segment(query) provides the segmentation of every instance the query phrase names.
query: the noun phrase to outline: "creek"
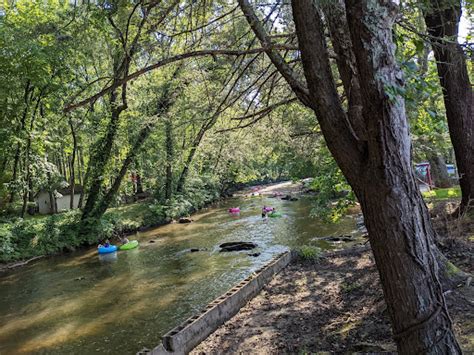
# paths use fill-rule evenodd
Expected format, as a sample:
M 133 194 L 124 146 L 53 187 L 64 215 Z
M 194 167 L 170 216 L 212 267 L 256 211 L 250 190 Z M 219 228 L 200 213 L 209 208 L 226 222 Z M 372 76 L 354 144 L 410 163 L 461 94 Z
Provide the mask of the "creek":
M 307 197 L 293 202 L 267 197 L 246 198 L 238 197 L 221 202 L 192 216 L 194 222 L 189 224 L 171 224 L 140 233 L 136 237 L 141 244 L 137 249 L 99 256 L 95 248 L 40 260 L 18 269 L 0 274 L 0 354 L 33 353 L 76 354 L 102 353 L 133 354 L 145 347 L 151 349 L 158 344 L 162 335 L 255 271 L 277 254 L 289 249 L 306 244 L 328 249 L 342 246 L 321 240 L 314 240 L 314 236 L 324 236 L 348 234 L 360 237 L 353 216 L 344 217 L 338 224 L 326 224 L 309 216 L 312 202 Z M 233 241 L 247 241 L 257 243 L 259 248 L 249 251 L 219 253 L 219 244 Z M 284 216 L 261 220 L 262 205 L 273 206 Z M 228 215 L 228 207 L 241 207 L 240 215 Z M 200 252 L 190 252 L 190 248 L 200 248 Z M 247 254 L 260 253 L 257 257 Z

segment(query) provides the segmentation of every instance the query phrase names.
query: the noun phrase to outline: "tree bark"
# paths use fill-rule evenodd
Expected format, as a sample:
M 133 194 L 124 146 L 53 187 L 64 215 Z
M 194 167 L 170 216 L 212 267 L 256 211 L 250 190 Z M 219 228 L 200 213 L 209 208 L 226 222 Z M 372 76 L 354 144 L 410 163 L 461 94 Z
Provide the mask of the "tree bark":
M 120 187 L 122 181 L 127 171 L 143 144 L 150 134 L 152 130 L 152 125 L 148 125 L 140 131 L 136 140 L 133 146 L 127 155 L 126 159 L 125 159 L 119 172 L 113 181 L 111 187 L 102 199 L 91 215 L 95 218 L 100 218 L 105 212 L 112 202 L 118 191 Z
M 78 208 L 83 208 L 83 205 L 86 191 L 86 187 L 88 184 L 88 179 L 90 172 L 90 170 L 89 165 L 84 176 L 81 194 L 80 195 L 78 204 Z
M 98 143 L 94 150 L 90 159 L 88 168 L 90 184 L 88 195 L 83 211 L 82 220 L 88 218 L 92 213 L 98 200 L 104 177 L 105 169 L 106 165 L 110 158 L 113 144 L 118 128 L 120 115 L 122 111 L 126 109 L 125 105 L 116 106 L 117 92 L 113 91 L 110 97 L 110 105 L 112 109 L 111 116 L 105 137 Z
M 87 168 L 87 170 L 84 174 L 84 156 L 82 147 L 79 147 L 79 161 L 78 159 L 79 167 L 79 175 L 82 188 L 81 192 L 80 193 L 78 204 L 78 208 L 82 210 L 84 197 L 88 176 L 89 168 Z
M 128 153 L 126 159 L 125 159 L 119 172 L 111 184 L 111 187 L 97 205 L 88 215 L 88 217 L 100 218 L 105 212 L 118 192 L 122 181 L 128 169 L 151 132 L 154 127 L 154 123 L 150 123 L 141 129 L 132 147 Z M 173 103 L 179 90 L 172 94 L 170 91 L 174 80 L 179 74 L 181 67 L 178 67 L 175 71 L 172 77 L 168 82 L 164 84 L 163 90 L 159 98 L 157 105 L 156 115 L 166 114 Z
M 34 197 L 32 176 L 31 165 L 31 137 L 33 130 L 37 112 L 40 105 L 41 100 L 42 96 L 42 92 L 40 92 L 37 99 L 36 104 L 32 113 L 30 121 L 29 129 L 27 133 L 28 135 L 26 147 L 25 165 L 26 171 L 26 178 L 27 186 L 24 192 L 23 199 L 23 204 L 22 209 L 21 216 L 23 219 L 27 210 L 30 214 L 34 214 L 32 210 L 27 208 L 28 202 L 34 202 Z
M 165 134 L 166 138 L 165 140 L 166 162 L 166 166 L 165 189 L 165 200 L 169 200 L 172 196 L 172 187 L 173 179 L 172 168 L 174 155 L 173 142 L 173 132 L 172 121 L 171 117 L 167 117 L 165 123 Z
M 75 165 L 77 146 L 77 139 L 75 130 L 74 125 L 71 118 L 68 120 L 71 131 L 71 133 L 73 141 L 73 150 L 70 165 L 70 191 L 71 195 L 70 200 L 70 209 L 72 210 L 74 208 L 74 204 L 75 182 Z
M 78 150 L 78 155 L 79 159 L 77 160 L 78 174 L 79 182 L 82 187 L 84 184 L 83 172 L 84 166 L 84 161 L 83 156 L 82 147 L 79 147 Z
M 194 139 L 189 153 L 182 170 L 180 176 L 178 180 L 176 191 L 179 193 L 183 192 L 186 181 L 189 171 L 191 165 L 198 148 L 207 131 L 214 126 L 218 118 L 218 114 L 216 113 L 207 121 L 202 125 L 198 133 Z
M 57 208 L 55 196 L 54 197 L 54 192 L 51 188 L 52 184 L 51 178 L 51 174 L 48 170 L 47 174 L 48 186 L 49 186 L 48 193 L 50 202 L 50 206 L 51 210 L 50 209 L 51 214 L 53 214 L 57 212 Z
M 34 89 L 31 85 L 30 80 L 27 80 L 25 87 L 24 96 L 24 105 L 25 105 L 22 116 L 20 124 L 20 128 L 19 133 L 20 134 L 24 131 L 29 108 L 29 102 Z M 16 182 L 18 177 L 18 168 L 20 160 L 21 154 L 21 145 L 20 141 L 18 141 L 15 152 L 13 166 L 13 170 L 11 182 Z M 15 191 L 13 190 L 10 194 L 9 203 L 13 203 L 15 199 Z
M 385 0 L 346 0 L 347 21 L 352 43 L 361 93 L 363 127 L 367 133 L 366 139 L 357 136 L 354 129 L 356 123 L 350 107 L 346 115 L 338 95 L 330 64 L 323 23 L 312 0 L 292 0 L 293 15 L 307 84 L 307 96 L 305 86 L 294 81 L 298 79 L 283 61 L 273 52 L 269 57 L 293 90 L 297 89 L 301 101 L 314 110 L 329 149 L 354 191 L 361 205 L 380 276 L 396 342 L 400 353 L 405 354 L 427 353 L 432 354 L 461 353 L 453 332 L 440 283 L 437 274 L 437 263 L 434 257 L 434 233 L 426 207 L 415 182 L 410 156 L 410 139 L 403 98 L 396 92 L 403 84 L 401 70 L 396 66 L 392 36 L 392 30 L 397 12 L 393 2 Z M 270 44 L 247 0 L 238 1 L 250 25 L 262 43 Z
M 428 160 L 430 163 L 431 170 L 431 175 L 434 181 L 434 186 L 444 188 L 451 186 L 451 182 L 448 174 L 446 164 L 444 158 L 440 155 L 434 152 L 429 156 Z
M 340 77 L 343 84 L 345 93 L 348 100 L 348 115 L 352 124 L 351 127 L 358 139 L 365 140 L 367 134 L 362 115 L 362 100 L 358 74 L 357 75 L 356 61 L 352 46 L 352 42 L 350 34 L 347 30 L 348 26 L 346 16 L 345 5 L 343 0 L 330 1 L 321 1 L 322 9 L 328 25 L 332 46 L 337 56 L 336 61 Z
M 439 78 L 443 92 L 444 101 L 451 140 L 453 145 L 459 174 L 462 197 L 459 213 L 463 213 L 467 209 L 474 208 L 474 191 L 474 95 L 468 74 L 465 56 L 461 47 L 457 41 L 458 29 L 461 13 L 461 0 L 430 0 L 424 14 L 425 20 L 436 60 Z
M 69 169 L 68 159 L 64 151 L 64 147 L 61 147 L 61 162 L 63 166 L 64 174 L 64 179 L 68 182 L 70 178 Z
M 136 189 L 138 194 L 140 194 L 144 192 L 143 190 L 143 186 L 141 177 L 140 173 L 137 173 L 136 176 Z

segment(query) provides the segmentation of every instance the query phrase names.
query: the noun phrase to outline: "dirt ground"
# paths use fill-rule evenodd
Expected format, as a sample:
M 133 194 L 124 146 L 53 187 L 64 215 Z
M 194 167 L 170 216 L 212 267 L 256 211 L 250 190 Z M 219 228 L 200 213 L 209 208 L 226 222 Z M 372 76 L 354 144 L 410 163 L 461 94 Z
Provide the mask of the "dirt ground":
M 297 262 L 292 264 L 275 277 L 271 282 L 234 317 L 223 325 L 195 349 L 191 354 L 210 354 L 251 353 L 260 354 L 320 352 L 325 351 L 335 353 L 358 352 L 389 352 L 397 350 L 391 338 L 391 330 L 378 276 L 371 252 L 366 251 L 348 256 L 336 256 L 324 258 L 317 262 Z M 474 352 L 474 290 L 472 285 L 457 288 L 445 295 L 458 339 L 465 353 Z
M 446 200 L 433 203 L 429 203 L 431 219 L 437 232 L 437 245 L 447 258 L 463 271 L 474 274 L 474 211 L 469 215 L 465 215 L 455 219 L 449 218 L 449 215 L 456 209 L 458 200 Z

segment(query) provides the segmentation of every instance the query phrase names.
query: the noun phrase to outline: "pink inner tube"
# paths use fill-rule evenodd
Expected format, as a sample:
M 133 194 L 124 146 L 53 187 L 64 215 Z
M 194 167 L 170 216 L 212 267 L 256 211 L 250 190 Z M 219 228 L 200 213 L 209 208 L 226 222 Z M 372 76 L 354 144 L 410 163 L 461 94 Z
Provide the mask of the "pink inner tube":
M 264 210 L 265 212 L 269 212 L 273 211 L 273 208 L 271 207 L 265 207 Z
M 234 208 L 229 208 L 229 213 L 238 213 L 240 212 L 240 208 L 238 207 Z

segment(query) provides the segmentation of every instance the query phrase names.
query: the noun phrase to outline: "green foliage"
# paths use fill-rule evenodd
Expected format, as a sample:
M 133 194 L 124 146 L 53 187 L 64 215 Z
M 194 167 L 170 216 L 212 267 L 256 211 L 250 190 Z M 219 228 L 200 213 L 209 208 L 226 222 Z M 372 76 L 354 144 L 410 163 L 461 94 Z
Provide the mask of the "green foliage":
M 353 291 L 358 289 L 362 287 L 362 285 L 356 282 L 352 283 L 344 283 L 341 285 L 341 289 L 343 293 L 350 293 Z
M 460 198 L 461 196 L 461 191 L 459 186 L 451 188 L 434 189 L 426 192 L 423 192 L 423 197 L 430 199 L 441 199 Z
M 305 261 L 317 261 L 322 255 L 322 249 L 318 247 L 314 246 L 307 245 L 303 245 L 296 250 L 297 253 L 300 258 Z
M 17 219 L 8 223 L 0 224 L 0 262 L 8 262 L 20 259 L 25 259 L 40 255 L 48 255 L 65 251 L 71 251 L 78 247 L 85 245 L 93 245 L 104 239 L 112 237 L 116 233 L 120 233 L 123 226 L 120 222 L 120 215 L 111 213 L 98 220 L 89 220 L 82 222 L 80 220 L 80 211 L 76 210 L 49 216 L 41 218 Z
M 201 177 L 203 178 L 196 177 L 189 179 L 185 190 L 183 194 L 175 195 L 169 200 L 162 203 L 158 202 L 151 205 L 150 208 L 153 213 L 156 217 L 164 222 L 184 216 L 186 216 L 195 211 L 218 199 L 220 196 L 220 186 L 216 180 L 209 177 Z
M 7 224 L 0 224 L 0 262 L 3 262 L 11 260 L 15 256 L 14 237 L 11 231 L 11 225 Z
M 355 197 L 351 189 L 337 165 L 327 150 L 321 151 L 319 168 L 315 177 L 311 184 L 312 189 L 316 190 L 316 195 L 314 201 L 312 213 L 313 215 L 323 219 L 324 221 L 334 223 L 340 220 L 344 215 L 348 207 L 352 206 L 355 202 Z
M 114 90 L 115 102 L 110 92 L 65 115 L 64 106 L 89 98 L 127 74 L 119 69 L 134 73 L 147 66 L 190 51 L 228 48 L 245 50 L 257 45 L 245 19 L 231 11 L 235 5 L 230 2 L 197 2 L 195 7 L 171 1 L 145 2 L 118 1 L 75 2 L 19 0 L 5 3 L 0 22 L 0 200 L 2 257 L 8 260 L 64 250 L 137 229 L 141 226 L 159 224 L 189 214 L 236 187 L 250 182 L 315 177 L 311 186 L 317 193 L 312 214 L 335 223 L 355 201 L 354 195 L 327 149 L 314 113 L 296 101 L 283 105 L 278 102 L 291 100 L 293 94 L 264 54 L 230 57 L 221 55 L 197 57 L 159 67 Z M 387 86 L 385 90 L 389 100 L 405 99 L 413 141 L 413 153 L 416 160 L 425 160 L 435 151 L 449 161 L 451 147 L 435 62 L 429 56 L 429 47 L 420 37 L 400 26 L 394 31 L 398 59 L 406 78 L 404 86 Z M 95 195 L 95 206 L 107 194 L 120 172 L 125 173 L 119 189 L 107 202 L 108 209 L 103 217 L 81 221 L 80 212 L 23 220 L 16 219 L 22 209 L 21 197 L 35 194 L 40 188 L 53 192 L 71 180 L 70 163 L 75 152 L 75 183 L 84 182 L 87 196 Z M 295 33 L 290 11 L 283 8 L 276 27 L 269 22 L 264 25 L 272 34 Z M 411 23 L 416 30 L 424 32 L 422 14 L 409 3 L 402 5 L 403 19 Z M 121 204 L 122 200 L 133 201 L 138 187 L 131 174 L 140 176 L 143 190 L 157 198 L 152 204 Z M 125 96 L 127 107 L 112 125 L 112 110 L 120 105 Z M 150 128 L 150 135 L 134 150 L 136 139 L 144 128 Z M 295 73 L 300 73 L 294 52 L 289 50 L 284 56 L 295 66 Z M 171 180 L 171 198 L 165 201 L 165 182 Z M 126 169 L 122 169 L 130 151 L 135 152 Z M 181 176 L 185 176 L 184 189 L 176 189 Z M 92 195 L 91 188 L 94 181 L 97 188 Z M 131 52 L 132 43 L 136 40 L 137 47 Z

